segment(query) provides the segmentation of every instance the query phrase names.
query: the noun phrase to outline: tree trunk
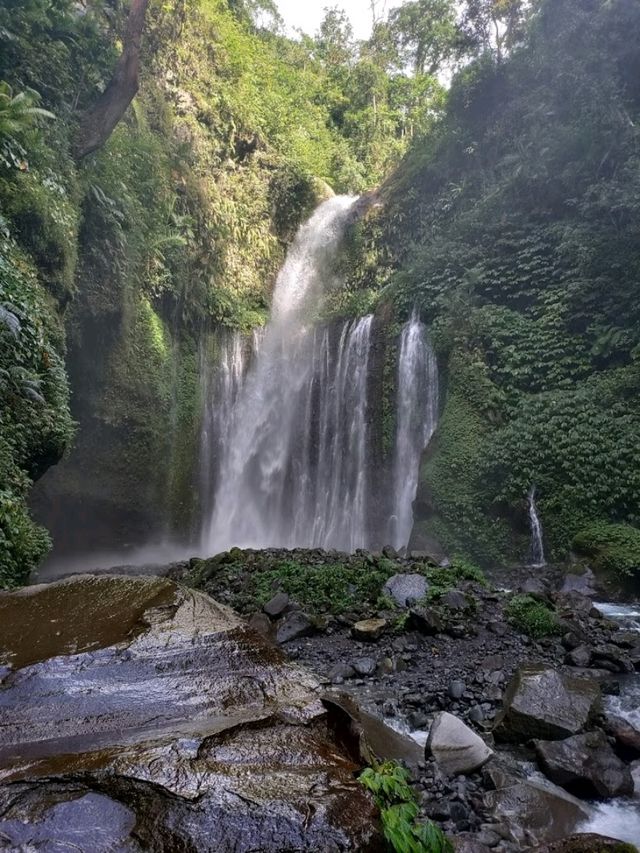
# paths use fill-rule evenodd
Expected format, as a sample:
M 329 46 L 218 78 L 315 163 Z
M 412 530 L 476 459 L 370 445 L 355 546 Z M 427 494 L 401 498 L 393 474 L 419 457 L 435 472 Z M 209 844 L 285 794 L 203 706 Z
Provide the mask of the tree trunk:
M 123 36 L 123 49 L 111 79 L 104 92 L 82 118 L 76 141 L 76 156 L 78 160 L 102 147 L 106 142 L 121 119 L 137 93 L 139 86 L 140 53 L 142 36 L 149 0 L 131 0 L 129 12 Z

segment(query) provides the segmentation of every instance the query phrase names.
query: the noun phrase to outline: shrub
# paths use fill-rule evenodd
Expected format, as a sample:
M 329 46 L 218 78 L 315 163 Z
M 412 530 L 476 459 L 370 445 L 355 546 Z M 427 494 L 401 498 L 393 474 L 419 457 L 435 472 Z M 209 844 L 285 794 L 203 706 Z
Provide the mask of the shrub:
M 573 547 L 577 552 L 590 558 L 594 568 L 601 571 L 610 572 L 622 576 L 640 576 L 640 529 L 627 524 L 611 524 L 603 522 L 592 525 L 579 532 L 573 540 Z
M 415 794 L 409 784 L 409 774 L 402 766 L 394 762 L 386 762 L 365 769 L 359 778 L 360 783 L 371 792 L 380 810 L 384 834 L 388 843 L 396 853 L 453 853 L 453 846 L 440 830 L 430 820 L 419 821 Z
M 512 598 L 507 607 L 506 612 L 508 618 L 515 627 L 532 638 L 537 639 L 553 635 L 558 632 L 558 622 L 552 609 L 542 602 L 529 595 L 517 595 Z

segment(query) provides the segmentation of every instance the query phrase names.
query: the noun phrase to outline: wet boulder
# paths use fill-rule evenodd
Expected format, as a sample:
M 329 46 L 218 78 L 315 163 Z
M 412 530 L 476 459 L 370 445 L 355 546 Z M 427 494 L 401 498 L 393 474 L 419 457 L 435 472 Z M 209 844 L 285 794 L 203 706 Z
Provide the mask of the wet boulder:
M 596 834 L 589 833 L 585 834 L 579 833 L 540 848 L 536 853 L 638 853 L 638 848 L 631 844 L 626 842 Z
M 495 734 L 500 740 L 524 742 L 534 738 L 548 740 L 561 739 L 582 732 L 598 706 L 601 690 L 596 682 L 564 675 L 554 669 L 543 666 L 530 666 L 519 669 L 509 683 L 504 698 L 504 708 L 496 722 Z
M 400 607 L 405 607 L 424 598 L 428 589 L 428 583 L 423 575 L 416 573 L 410 574 L 398 574 L 394 575 L 387 580 L 382 591 L 384 595 L 391 599 Z
M 0 837 L 16 849 L 57 849 L 69 846 L 94 853 L 182 850 L 216 851 L 347 850 L 382 850 L 375 806 L 353 776 L 360 768 L 330 729 L 316 680 L 284 656 L 231 612 L 203 594 L 185 589 L 166 579 L 86 575 L 55 584 L 0 595 L 0 665 L 4 666 L 0 692 Z
M 449 777 L 471 773 L 484 765 L 492 755 L 492 751 L 480 737 L 458 718 L 447 712 L 437 714 L 430 728 L 426 748 L 433 756 L 440 769 Z
M 605 799 L 633 794 L 634 786 L 630 769 L 617 757 L 603 732 L 599 730 L 574 736 L 561 741 L 535 741 L 534 746 L 540 766 L 548 778 L 574 794 L 586 798 L 600 798 Z
M 523 846 L 535 846 L 563 838 L 575 831 L 581 823 L 590 817 L 586 807 L 562 789 L 550 783 L 527 780 L 505 779 L 505 785 L 485 794 L 484 805 L 490 815 L 508 829 L 509 840 Z

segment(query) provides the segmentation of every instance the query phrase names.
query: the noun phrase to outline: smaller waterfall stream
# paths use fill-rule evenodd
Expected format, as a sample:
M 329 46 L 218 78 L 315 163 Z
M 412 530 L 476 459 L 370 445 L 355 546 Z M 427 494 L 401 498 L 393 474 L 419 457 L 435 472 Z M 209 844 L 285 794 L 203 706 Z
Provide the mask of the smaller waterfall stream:
M 535 500 L 536 489 L 533 485 L 528 495 L 528 510 L 531 532 L 530 563 L 533 568 L 543 568 L 546 564 L 544 550 L 542 525 L 538 515 Z
M 390 542 L 396 549 L 408 544 L 413 524 L 413 514 L 412 507 L 417 491 L 421 455 L 435 432 L 438 416 L 438 372 L 436 359 L 424 326 L 415 310 L 412 317 L 402 329 L 398 367 L 397 404 L 397 417 L 393 469 L 393 514 L 390 521 Z

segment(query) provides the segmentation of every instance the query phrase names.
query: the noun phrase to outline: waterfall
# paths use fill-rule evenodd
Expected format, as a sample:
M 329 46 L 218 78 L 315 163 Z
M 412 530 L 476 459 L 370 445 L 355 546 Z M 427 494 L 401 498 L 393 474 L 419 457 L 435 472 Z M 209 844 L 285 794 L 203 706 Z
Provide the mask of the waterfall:
M 415 310 L 410 320 L 403 328 L 401 335 L 397 382 L 397 406 L 393 474 L 393 514 L 390 520 L 390 542 L 396 548 L 401 548 L 408 543 L 413 525 L 412 505 L 416 497 L 421 456 L 437 427 L 439 397 L 437 361 L 423 324 Z
M 203 549 L 209 553 L 236 545 L 244 547 L 332 546 L 349 550 L 365 545 L 367 412 L 366 386 L 371 317 L 344 324 L 336 347 L 330 330 L 313 329 L 306 322 L 324 291 L 331 285 L 329 270 L 354 198 L 337 196 L 322 204 L 298 233 L 276 282 L 271 315 L 259 352 L 236 403 L 214 496 L 212 514 L 203 536 Z
M 344 227 L 355 198 L 335 197 L 322 204 L 307 223 L 301 227 L 277 279 L 269 321 L 248 370 L 246 353 L 233 335 L 222 349 L 219 367 L 205 392 L 207 403 L 201 459 L 208 469 L 203 487 L 208 491 L 200 549 L 207 555 L 237 546 L 247 548 L 290 547 L 318 547 L 352 551 L 379 543 L 387 531 L 375 520 L 379 501 L 374 500 L 375 484 L 372 474 L 375 442 L 371 427 L 379 400 L 372 399 L 373 319 L 370 315 L 325 326 L 312 325 L 321 297 L 334 285 L 332 269 Z M 415 316 L 402 331 L 398 372 L 399 414 L 393 467 L 394 543 L 406 546 L 412 525 L 411 505 L 416 493 L 419 457 L 434 430 L 437 410 L 437 377 L 435 361 L 423 327 Z
M 209 518 L 213 509 L 213 501 L 215 484 L 220 476 L 221 462 L 219 455 L 229 442 L 235 406 L 245 378 L 247 363 L 247 348 L 245 339 L 240 332 L 223 329 L 217 333 L 213 342 L 216 358 L 211 358 L 209 342 L 205 336 L 200 351 L 200 371 L 201 393 L 203 402 L 202 423 L 200 436 L 199 472 L 200 509 L 203 517 Z M 254 335 L 254 348 L 257 343 Z
M 540 568 L 546 565 L 544 553 L 542 525 L 538 516 L 535 501 L 535 486 L 532 487 L 528 495 L 528 510 L 531 533 L 531 544 L 530 548 L 531 566 L 535 568 Z

